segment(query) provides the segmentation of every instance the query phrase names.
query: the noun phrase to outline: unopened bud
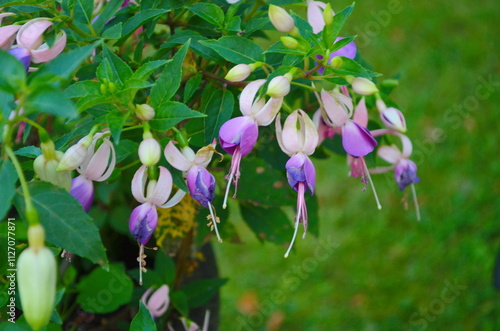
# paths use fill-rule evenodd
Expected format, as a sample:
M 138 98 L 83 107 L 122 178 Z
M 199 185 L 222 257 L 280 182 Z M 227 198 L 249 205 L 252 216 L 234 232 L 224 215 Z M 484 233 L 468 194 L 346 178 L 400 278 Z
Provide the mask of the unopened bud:
M 393 107 L 389 107 L 380 112 L 380 116 L 382 121 L 386 127 L 386 128 L 398 131 L 402 133 L 406 133 L 406 125 L 404 116 L 401 111 Z
M 339 56 L 335 56 L 330 62 L 329 66 L 334 69 L 339 68 L 343 65 L 343 61 L 341 57 Z
M 252 70 L 252 68 L 247 64 L 239 64 L 230 69 L 229 71 L 224 78 L 229 81 L 234 82 L 239 82 L 244 80 L 251 74 Z
M 155 112 L 153 108 L 149 105 L 145 104 L 139 104 L 141 105 L 136 105 L 135 112 L 137 116 L 138 117 L 142 120 L 144 121 L 148 121 L 154 118 L 155 114 Z
M 331 3 L 327 3 L 325 8 L 323 12 L 323 18 L 326 26 L 327 25 L 331 25 L 333 22 L 334 17 L 334 13 L 331 7 Z
M 295 38 L 288 36 L 283 36 L 280 38 L 284 46 L 290 49 L 295 49 L 299 47 L 299 43 Z
M 350 82 L 353 89 L 355 93 L 362 95 L 371 95 L 378 92 L 379 91 L 375 84 L 373 82 L 366 78 L 362 77 L 356 77 Z
M 276 29 L 281 32 L 285 33 L 289 33 L 294 29 L 295 25 L 293 18 L 290 16 L 286 10 L 278 6 L 274 5 L 270 5 L 268 14 L 271 22 Z
M 33 167 L 35 172 L 39 178 L 43 181 L 49 182 L 66 190 L 69 192 L 71 188 L 71 171 L 64 171 L 56 172 L 61 159 L 63 158 L 64 154 L 59 151 L 54 151 L 54 157 L 50 158 L 47 157 L 45 152 L 37 157 L 34 162 Z
M 80 166 L 83 162 L 85 158 L 88 149 L 92 142 L 92 135 L 88 135 L 83 138 L 76 144 L 70 147 L 63 155 L 57 168 L 57 171 L 68 171 L 73 170 Z
M 54 255 L 51 250 L 44 246 L 36 248 L 30 246 L 20 254 L 17 265 L 17 273 L 19 292 L 23 313 L 28 324 L 36 331 L 47 325 L 54 310 L 54 306 L 56 290 L 56 263 Z
M 277 76 L 272 79 L 269 84 L 268 87 L 266 94 L 274 98 L 280 98 L 285 96 L 289 93 L 290 89 L 290 80 L 288 77 L 284 76 Z
M 147 138 L 141 142 L 138 152 L 141 163 L 149 167 L 153 166 L 159 162 L 161 154 L 161 148 L 159 143 L 153 138 Z

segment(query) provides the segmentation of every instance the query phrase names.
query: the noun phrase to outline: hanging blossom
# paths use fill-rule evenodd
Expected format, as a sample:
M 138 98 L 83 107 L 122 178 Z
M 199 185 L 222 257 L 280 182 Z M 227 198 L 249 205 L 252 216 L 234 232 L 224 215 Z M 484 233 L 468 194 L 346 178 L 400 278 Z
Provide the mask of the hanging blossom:
M 214 211 L 215 209 L 212 204 L 215 194 L 215 187 L 216 183 L 214 177 L 206 168 L 210 162 L 214 153 L 216 144 L 215 138 L 212 144 L 201 148 L 196 153 L 188 146 L 182 147 L 182 152 L 175 146 L 175 141 L 170 141 L 165 148 L 164 153 L 167 160 L 173 167 L 183 172 L 190 195 L 195 200 L 210 211 L 210 221 L 209 226 L 213 227 L 219 242 L 222 242 L 217 227 L 219 220 Z
M 314 166 L 308 156 L 313 154 L 318 143 L 318 134 L 313 122 L 305 112 L 299 109 L 288 116 L 282 129 L 279 114 L 276 121 L 276 135 L 280 147 L 290 158 L 286 164 L 287 176 L 290 185 L 298 194 L 295 222 L 295 229 L 291 243 L 285 255 L 287 258 L 293 245 L 298 231 L 299 223 L 303 222 L 304 232 L 303 238 L 305 237 L 307 228 L 308 216 L 304 195 L 307 190 L 314 195 L 316 174 Z
M 381 167 L 370 169 L 370 173 L 383 173 L 391 171 L 394 171 L 395 180 L 400 190 L 403 191 L 407 186 L 411 186 L 417 218 L 420 222 L 420 214 L 416 192 L 414 184 L 421 181 L 417 175 L 417 167 L 415 163 L 409 159 L 412 153 L 412 144 L 410 140 L 407 136 L 395 131 L 384 129 L 381 129 L 372 131 L 373 136 L 380 136 L 386 134 L 394 135 L 400 138 L 402 145 L 402 152 L 395 146 L 382 146 L 378 148 L 377 153 L 378 156 L 392 165 L 388 167 Z
M 182 324 L 185 331 L 208 331 L 210 316 L 210 311 L 206 309 L 205 313 L 203 327 L 200 328 L 196 323 L 183 317 L 179 318 Z M 168 325 L 169 331 L 177 331 L 175 330 L 174 330 L 170 323 Z
M 154 288 L 150 288 L 142 295 L 141 300 L 149 311 L 151 315 L 154 319 L 162 316 L 167 310 L 169 306 L 170 302 L 169 293 L 170 291 L 168 285 L 164 284 L 151 294 Z
M 90 209 L 94 196 L 94 190 L 93 181 L 102 182 L 109 178 L 113 171 L 116 163 L 116 157 L 114 147 L 110 140 L 108 135 L 103 133 L 96 133 L 93 137 L 92 141 L 89 147 L 85 149 L 83 141 L 87 141 L 89 136 L 85 137 L 76 145 L 77 147 L 70 151 L 70 148 L 61 159 L 58 167 L 58 171 L 71 170 L 69 169 L 61 169 L 61 165 L 64 159 L 71 159 L 73 155 L 78 160 L 83 159 L 76 169 L 80 175 L 72 180 L 70 194 L 78 200 L 87 213 Z M 96 148 L 97 142 L 101 142 L 100 146 Z M 78 155 L 77 157 L 74 153 Z
M 16 38 L 16 46 L 8 51 L 21 61 L 28 71 L 31 62 L 36 63 L 42 63 L 50 61 L 59 55 L 64 49 L 66 45 L 66 34 L 64 30 L 60 30 L 52 47 L 49 47 L 47 43 L 44 42 L 43 34 L 54 25 L 48 18 L 36 18 L 29 21 L 16 30 L 18 28 L 11 28 L 6 31 L 6 36 L 0 39 L 0 44 L 5 37 L 7 40 L 5 47 L 10 44 L 12 47 L 12 39 L 13 33 L 17 33 Z
M 236 117 L 228 121 L 221 126 L 219 133 L 219 138 L 221 146 L 224 150 L 233 156 L 229 174 L 226 178 L 228 183 L 223 204 L 224 209 L 227 205 L 227 199 L 232 181 L 235 186 L 235 192 L 233 198 L 236 196 L 237 187 L 240 176 L 240 164 L 242 157 L 246 156 L 253 148 L 258 138 L 258 126 L 267 126 L 272 122 L 280 109 L 283 101 L 283 97 L 288 94 L 290 87 L 291 75 L 287 74 L 284 76 L 278 76 L 272 79 L 268 86 L 266 94 L 270 96 L 268 101 L 257 96 L 259 89 L 265 84 L 266 80 L 262 79 L 251 82 L 244 88 L 240 96 L 239 105 L 243 116 Z

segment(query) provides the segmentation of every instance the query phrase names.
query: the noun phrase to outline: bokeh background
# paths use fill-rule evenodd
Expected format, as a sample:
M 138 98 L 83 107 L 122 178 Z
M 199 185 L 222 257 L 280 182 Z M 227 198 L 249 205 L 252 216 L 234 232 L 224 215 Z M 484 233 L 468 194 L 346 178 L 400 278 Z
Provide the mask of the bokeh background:
M 414 156 L 421 182 L 416 186 L 423 220 L 417 223 L 410 194 L 399 192 L 390 175 L 375 176 L 374 180 L 383 205 L 383 210 L 377 211 L 371 190 L 362 193 L 359 181 L 346 176 L 348 170 L 343 157 L 335 156 L 327 160 L 315 160 L 318 173 L 318 195 L 320 206 L 320 236 L 298 240 L 290 257 L 283 259 L 284 248 L 268 243 L 261 245 L 235 212 L 230 216 L 246 245 L 215 244 L 221 276 L 231 278 L 221 293 L 221 330 L 500 330 L 500 291 L 493 288 L 493 269 L 500 247 L 500 221 L 498 135 L 500 78 L 499 71 L 500 4 L 497 0 L 423 1 L 357 1 L 344 33 L 358 35 L 358 46 L 364 58 L 387 79 L 400 74 L 400 85 L 392 95 L 405 113 L 409 135 L 414 145 Z M 344 0 L 332 2 L 334 10 L 339 11 L 351 3 Z

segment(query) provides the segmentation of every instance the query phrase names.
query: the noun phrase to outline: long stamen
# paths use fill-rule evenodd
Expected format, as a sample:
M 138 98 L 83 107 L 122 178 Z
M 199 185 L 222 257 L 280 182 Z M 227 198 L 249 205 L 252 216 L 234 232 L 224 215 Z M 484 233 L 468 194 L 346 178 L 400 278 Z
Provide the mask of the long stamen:
M 290 252 L 295 240 L 298 230 L 299 225 L 299 221 L 297 219 L 294 232 L 291 243 L 290 243 L 289 247 L 284 256 L 286 258 L 287 258 Z
M 418 222 L 419 221 L 421 220 L 419 206 L 418 202 L 417 197 L 415 186 L 413 183 L 411 185 L 413 198 L 415 206 L 417 218 Z
M 232 180 L 234 176 L 234 172 L 233 169 L 231 169 L 230 176 L 228 180 L 228 181 L 224 198 L 223 205 L 222 204 L 223 209 L 226 209 L 227 207 L 227 202 L 229 191 L 231 186 Z
M 361 158 L 361 160 L 363 164 L 364 169 L 371 187 L 374 194 L 375 199 L 377 204 L 377 208 L 381 211 L 382 207 L 379 201 L 379 200 L 375 187 L 371 178 L 370 173 L 366 165 L 364 158 Z
M 290 243 L 289 247 L 284 256 L 286 258 L 287 258 L 290 252 L 296 238 L 298 231 L 300 221 L 302 209 L 300 203 L 301 196 L 300 192 L 299 192 L 299 196 L 298 198 L 299 200 L 297 204 L 298 206 L 297 211 L 295 228 L 291 243 Z M 299 190 L 300 191 L 302 187 L 302 192 L 303 190 L 303 183 L 301 183 L 303 182 L 299 183 Z M 302 197 L 303 199 L 303 195 L 302 193 Z
M 213 211 L 211 203 L 208 203 L 209 209 L 212 219 L 212 224 L 214 225 L 214 229 L 219 242 L 222 243 L 222 240 L 219 234 L 217 226 L 217 220 L 215 215 Z
M 139 263 L 139 274 L 140 272 L 139 281 L 139 285 L 142 285 L 142 277 L 143 263 L 144 249 L 144 245 L 142 244 L 141 243 L 140 248 L 138 261 Z

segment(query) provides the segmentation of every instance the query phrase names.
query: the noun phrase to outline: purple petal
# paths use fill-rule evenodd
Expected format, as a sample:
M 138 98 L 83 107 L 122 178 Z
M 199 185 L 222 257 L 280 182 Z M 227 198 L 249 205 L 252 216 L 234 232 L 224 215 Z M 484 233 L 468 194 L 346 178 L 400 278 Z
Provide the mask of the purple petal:
M 187 177 L 187 185 L 191 195 L 194 200 L 198 201 L 202 205 L 207 208 L 209 208 L 209 203 L 211 203 L 214 197 L 215 184 L 215 179 L 213 175 L 204 168 L 199 166 L 195 166 L 188 172 Z
M 241 155 L 242 157 L 248 154 L 254 146 L 258 137 L 258 125 L 249 117 L 245 116 L 241 116 L 232 119 L 223 124 L 219 132 L 219 136 L 222 148 L 230 154 L 233 155 L 237 146 L 240 146 Z
M 292 156 L 286 164 L 287 174 L 287 178 L 290 185 L 294 190 L 298 191 L 298 184 L 301 182 L 306 183 L 312 195 L 314 193 L 315 187 L 315 170 L 314 166 L 308 157 L 301 153 L 299 153 Z
M 134 209 L 131 214 L 129 222 L 129 229 L 131 233 L 138 242 L 144 245 L 147 243 L 153 234 L 158 222 L 158 217 L 156 207 L 149 203 L 144 203 Z
M 93 182 L 82 175 L 80 175 L 72 180 L 72 184 L 71 188 L 70 193 L 82 206 L 84 210 L 88 213 L 92 204 L 94 196 Z
M 348 57 L 346 58 L 354 59 L 356 55 L 357 51 L 357 49 L 356 45 L 354 41 L 352 41 L 345 46 L 341 48 L 334 52 L 330 53 L 330 57 L 328 63 L 330 63 L 334 57 L 339 56 Z M 336 37 L 336 42 L 345 38 L 346 37 Z
M 373 151 L 375 146 L 379 145 L 368 130 L 352 120 L 348 120 L 342 130 L 342 143 L 345 150 L 348 154 L 359 157 L 364 156 Z
M 21 48 L 16 48 L 9 50 L 9 53 L 16 57 L 23 65 L 28 71 L 30 63 L 31 62 L 30 57 L 30 53 L 27 49 Z
M 417 166 L 412 160 L 402 159 L 396 166 L 394 174 L 395 175 L 395 179 L 401 191 L 402 191 L 408 186 L 414 183 L 421 182 L 417 174 Z

